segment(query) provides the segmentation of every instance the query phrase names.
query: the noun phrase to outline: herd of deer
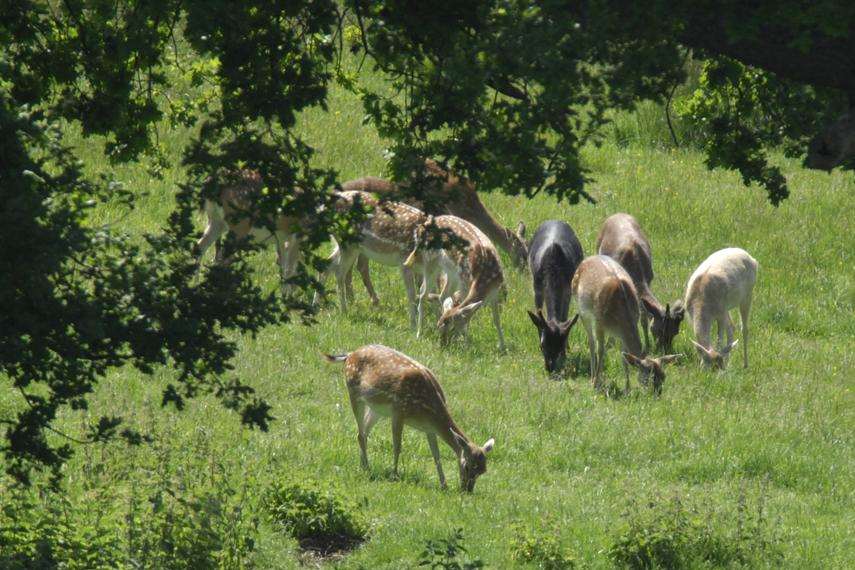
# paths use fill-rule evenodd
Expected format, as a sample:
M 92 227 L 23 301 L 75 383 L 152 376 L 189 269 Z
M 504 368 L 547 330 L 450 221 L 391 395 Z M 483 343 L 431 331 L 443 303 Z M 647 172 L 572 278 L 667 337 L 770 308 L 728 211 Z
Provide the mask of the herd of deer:
M 627 392 L 630 366 L 638 368 L 638 382 L 659 394 L 665 378 L 663 367 L 682 355 L 651 356 L 648 328 L 660 350 L 668 353 L 686 312 L 691 319 L 696 339 L 692 341 L 705 365 L 723 370 L 736 343 L 730 309 L 740 308 L 744 366 L 748 367 L 748 320 L 758 263 L 743 249 L 729 248 L 712 253 L 691 275 L 683 299 L 663 306 L 649 288 L 653 279 L 651 245 L 635 218 L 622 212 L 606 219 L 597 239 L 597 255 L 586 257 L 574 231 L 564 221 L 543 221 L 527 245 L 522 222 L 515 232 L 498 224 L 482 204 L 473 185 L 429 160 L 425 164 L 426 173 L 435 179 L 430 203 L 441 204 L 440 211 L 425 213 L 423 203 L 394 201 L 399 189 L 392 183 L 372 176 L 345 183 L 336 195 L 336 208 L 349 209 L 360 203 L 372 208 L 355 241 L 336 244 L 322 279 L 334 273 L 342 312 L 352 297 L 351 273 L 355 264 L 373 304 L 379 302 L 368 271 L 368 260 L 399 267 L 406 287 L 411 327 L 420 335 L 428 302 L 437 299 L 441 307 L 437 325 L 443 345 L 456 335 L 465 334 L 472 316 L 484 305 L 490 305 L 501 351 L 505 346 L 500 320 L 500 303 L 504 295 L 504 277 L 494 242 L 509 254 L 515 265 L 529 267 L 533 280 L 535 311 L 527 311 L 539 334 L 540 347 L 548 373 L 562 369 L 570 330 L 580 319 L 587 333 L 591 381 L 601 390 L 607 336 L 620 340 Z M 462 490 L 472 491 L 477 477 L 486 471 L 486 456 L 495 444 L 491 437 L 482 447 L 472 442 L 451 418 L 441 386 L 430 370 L 404 354 L 383 345 L 366 345 L 344 355 L 325 355 L 330 362 L 344 362 L 346 383 L 357 424 L 362 466 L 368 468 L 367 437 L 379 417 L 392 418 L 394 470 L 396 474 L 404 424 L 425 432 L 443 489 L 446 485 L 437 444 L 437 436 L 453 449 L 458 459 Z M 241 214 L 261 187 L 260 175 L 245 171 L 214 200 L 205 201 L 208 224 L 196 247 L 198 258 L 228 230 L 239 239 L 275 240 L 283 281 L 293 274 L 299 258 L 299 219 L 283 216 L 262 225 Z M 579 314 L 568 320 L 571 300 L 575 297 Z M 718 330 L 718 348 L 711 345 L 712 324 Z M 422 276 L 417 294 L 415 274 Z M 640 323 L 644 338 L 643 346 L 638 329 Z M 218 247 L 217 261 L 223 261 Z

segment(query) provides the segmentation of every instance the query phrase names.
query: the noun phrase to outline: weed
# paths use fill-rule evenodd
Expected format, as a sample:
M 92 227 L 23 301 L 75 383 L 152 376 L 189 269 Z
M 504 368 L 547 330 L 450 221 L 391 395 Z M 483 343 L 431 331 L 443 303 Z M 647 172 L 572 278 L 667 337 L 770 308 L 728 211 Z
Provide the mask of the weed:
M 551 524 L 545 532 L 534 532 L 521 523 L 517 523 L 514 527 L 514 536 L 511 543 L 511 556 L 517 563 L 532 564 L 544 570 L 569 570 L 576 567 L 576 559 L 573 553 L 568 548 L 563 548 L 558 538 L 558 530 L 556 526 Z
M 426 541 L 424 549 L 420 555 L 418 566 L 427 567 L 433 570 L 473 570 L 487 566 L 479 558 L 461 560 L 468 552 L 463 545 L 463 529 L 456 529 L 449 537 L 440 539 L 430 539 Z

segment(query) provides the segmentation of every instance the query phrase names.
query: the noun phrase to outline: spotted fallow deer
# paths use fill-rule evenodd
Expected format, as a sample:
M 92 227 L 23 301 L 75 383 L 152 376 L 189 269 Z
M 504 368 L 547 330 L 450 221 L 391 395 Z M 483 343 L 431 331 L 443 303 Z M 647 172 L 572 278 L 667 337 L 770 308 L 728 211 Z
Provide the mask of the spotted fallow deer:
M 468 331 L 469 322 L 476 311 L 485 303 L 491 306 L 494 325 L 497 331 L 500 351 L 505 349 L 504 338 L 500 320 L 500 305 L 504 292 L 504 278 L 498 255 L 492 243 L 487 236 L 472 224 L 455 216 L 445 215 L 434 217 L 430 216 L 415 232 L 413 251 L 405 262 L 407 266 L 421 265 L 423 280 L 419 298 L 418 315 L 420 328 L 429 286 L 440 271 L 444 276 L 444 286 L 439 295 L 443 309 L 437 324 L 440 334 L 441 341 L 444 345 L 454 336 Z
M 650 350 L 648 331 L 649 320 L 652 320 L 651 330 L 654 338 L 661 349 L 667 353 L 671 350 L 673 339 L 679 332 L 680 325 L 684 317 L 684 309 L 682 300 L 663 306 L 651 291 L 650 284 L 654 277 L 652 266 L 652 255 L 649 240 L 634 217 L 625 213 L 617 213 L 606 219 L 600 231 L 597 241 L 598 253 L 615 259 L 630 275 L 644 309 L 640 314 L 640 322 L 644 336 L 645 350 Z
M 397 475 L 403 427 L 408 425 L 425 433 L 436 467 L 441 487 L 446 489 L 446 480 L 443 472 L 437 437 L 451 447 L 457 457 L 462 491 L 472 492 L 477 478 L 486 472 L 486 456 L 492 449 L 495 441 L 491 438 L 482 446 L 475 445 L 455 423 L 448 410 L 445 396 L 439 383 L 431 371 L 410 357 L 383 345 L 366 345 L 346 354 L 325 356 L 329 362 L 345 362 L 345 379 L 353 412 L 357 423 L 361 465 L 368 470 L 367 439 L 372 428 L 380 417 L 390 417 L 392 422 L 393 472 Z
M 351 191 L 339 192 L 336 207 L 341 209 L 352 208 L 358 201 L 373 208 L 367 219 L 361 225 L 359 239 L 352 243 L 336 244 L 329 265 L 320 278 L 322 283 L 330 273 L 334 273 L 336 279 L 342 311 L 347 312 L 347 299 L 345 279 L 360 254 L 386 265 L 399 266 L 407 292 L 411 327 L 416 328 L 416 299 L 414 281 L 412 270 L 403 263 L 414 248 L 413 238 L 417 227 L 426 222 L 427 216 L 418 209 L 403 203 L 391 201 L 382 202 L 367 192 Z M 320 296 L 316 293 L 314 303 L 318 302 Z
M 724 369 L 731 351 L 737 343 L 733 338 L 733 325 L 729 312 L 731 308 L 739 307 L 741 319 L 744 367 L 748 367 L 748 321 L 758 266 L 758 262 L 744 250 L 737 248 L 726 248 L 713 253 L 697 268 L 688 281 L 684 302 L 692 323 L 696 339 L 694 343 L 704 364 L 715 368 Z M 710 339 L 713 322 L 717 323 L 719 349 L 712 348 Z M 723 344 L 723 337 L 725 330 L 727 335 L 727 344 Z
M 439 215 L 445 214 L 457 216 L 475 225 L 508 254 L 514 264 L 520 267 L 525 267 L 527 258 L 527 249 L 524 237 L 525 233 L 525 226 L 521 221 L 515 231 L 500 225 L 493 217 L 481 201 L 474 186 L 469 180 L 454 175 L 432 160 L 425 160 L 425 171 L 431 178 L 426 185 L 427 202 L 440 205 L 428 209 L 425 203 L 411 198 L 399 198 L 403 201 L 430 214 Z M 343 183 L 342 190 L 370 192 L 381 197 L 398 196 L 405 184 L 399 186 L 391 182 L 380 178 L 368 176 Z M 373 303 L 377 304 L 376 295 L 372 295 L 373 287 L 369 277 L 366 258 L 361 256 L 358 260 L 357 267 Z M 352 297 L 352 287 L 349 275 L 347 283 L 349 293 Z
M 276 246 L 283 291 L 289 290 L 285 283 L 288 278 L 292 276 L 299 260 L 299 241 L 297 237 L 300 221 L 297 216 L 281 215 L 265 223 L 253 216 L 252 207 L 263 186 L 262 178 L 258 172 L 245 169 L 232 174 L 228 183 L 224 184 L 216 200 L 206 199 L 203 204 L 203 209 L 207 216 L 207 225 L 202 236 L 192 248 L 199 261 L 212 244 L 216 244 L 216 262 L 224 262 L 218 239 L 227 231 L 231 232 L 237 240 L 252 240 L 258 243 L 274 242 Z
M 595 388 L 602 389 L 602 378 L 607 334 L 618 338 L 622 342 L 623 364 L 626 380 L 625 391 L 629 391 L 629 364 L 639 369 L 639 383 L 646 386 L 652 382 L 653 393 L 659 394 L 665 379 L 664 365 L 676 360 L 681 355 L 668 355 L 656 358 L 647 357 L 643 352 L 637 326 L 639 318 L 639 301 L 632 279 L 622 266 L 608 256 L 596 255 L 584 259 L 574 274 L 571 289 L 578 302 L 580 317 L 587 333 L 591 364 L 591 378 Z

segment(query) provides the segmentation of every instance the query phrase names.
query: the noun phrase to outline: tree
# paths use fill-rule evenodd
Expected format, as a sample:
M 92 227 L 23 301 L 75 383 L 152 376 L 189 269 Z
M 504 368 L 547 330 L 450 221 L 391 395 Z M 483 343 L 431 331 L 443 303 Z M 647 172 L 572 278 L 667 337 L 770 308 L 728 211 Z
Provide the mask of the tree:
M 311 106 L 325 107 L 327 85 L 337 80 L 362 97 L 368 116 L 390 143 L 394 175 L 407 178 L 424 157 L 434 157 L 473 179 L 481 188 L 531 196 L 541 191 L 572 202 L 592 198 L 584 188 L 588 177 L 578 155 L 582 146 L 598 139 L 612 109 L 631 109 L 640 99 L 662 100 L 683 77 L 687 54 L 706 62 L 701 87 L 689 103 L 691 117 L 705 127 L 708 165 L 739 169 L 746 181 L 763 183 L 775 205 L 787 195 L 785 179 L 765 158 L 765 147 L 782 144 L 802 155 L 812 134 L 808 164 L 828 169 L 852 160 L 852 121 L 844 113 L 855 101 L 855 9 L 850 2 L 661 2 L 534 2 L 493 0 L 410 3 L 390 1 L 274 0 L 114 0 L 0 0 L 0 244 L 15 243 L 0 253 L 0 372 L 9 378 L 26 403 L 17 416 L 0 418 L 6 429 L 3 447 L 9 473 L 26 482 L 34 465 L 50 468 L 55 476 L 72 448 L 47 440 L 60 408 L 85 409 L 88 395 L 112 368 L 129 364 L 147 373 L 167 364 L 177 370 L 175 381 L 164 390 L 164 401 L 180 407 L 197 393 L 214 393 L 246 423 L 265 428 L 271 408 L 228 371 L 236 347 L 225 338 L 228 331 L 254 332 L 296 314 L 308 320 L 311 311 L 301 297 L 265 294 L 248 278 L 240 249 L 235 264 L 204 271 L 201 280 L 190 252 L 194 234 L 192 212 L 238 167 L 262 172 L 266 189 L 251 213 L 263 220 L 274 212 L 314 212 L 301 237 L 304 260 L 294 281 L 303 291 L 318 286 L 311 276 L 323 264 L 313 251 L 331 233 L 347 239 L 353 224 L 332 207 L 336 173 L 312 167 L 313 149 L 295 134 L 296 114 Z M 154 170 L 166 160 L 153 135 L 164 119 L 199 129 L 182 156 L 188 180 L 176 189 L 174 210 L 162 235 L 126 236 L 111 226 L 92 227 L 89 213 L 100 201 L 133 205 L 137 193 L 105 178 L 89 177 L 60 136 L 60 124 L 79 124 L 84 134 L 106 137 L 105 156 L 116 163 L 146 157 Z M 344 49 L 352 49 L 387 76 L 392 93 L 372 93 L 338 65 Z M 145 436 L 107 416 L 77 440 L 99 441 L 117 434 L 137 443 Z M 348 46 L 343 30 L 357 30 Z M 418 194 L 421 181 L 407 187 Z

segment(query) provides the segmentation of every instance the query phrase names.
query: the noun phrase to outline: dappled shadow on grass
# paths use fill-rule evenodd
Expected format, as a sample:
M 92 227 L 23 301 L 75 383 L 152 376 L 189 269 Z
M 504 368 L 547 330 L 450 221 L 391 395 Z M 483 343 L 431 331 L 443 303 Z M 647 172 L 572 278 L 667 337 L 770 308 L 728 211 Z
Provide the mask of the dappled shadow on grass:
M 299 540 L 298 544 L 300 549 L 298 557 L 301 565 L 315 567 L 319 567 L 324 564 L 340 561 L 352 551 L 360 546 L 366 540 L 344 535 L 325 535 L 317 537 L 307 537 Z

